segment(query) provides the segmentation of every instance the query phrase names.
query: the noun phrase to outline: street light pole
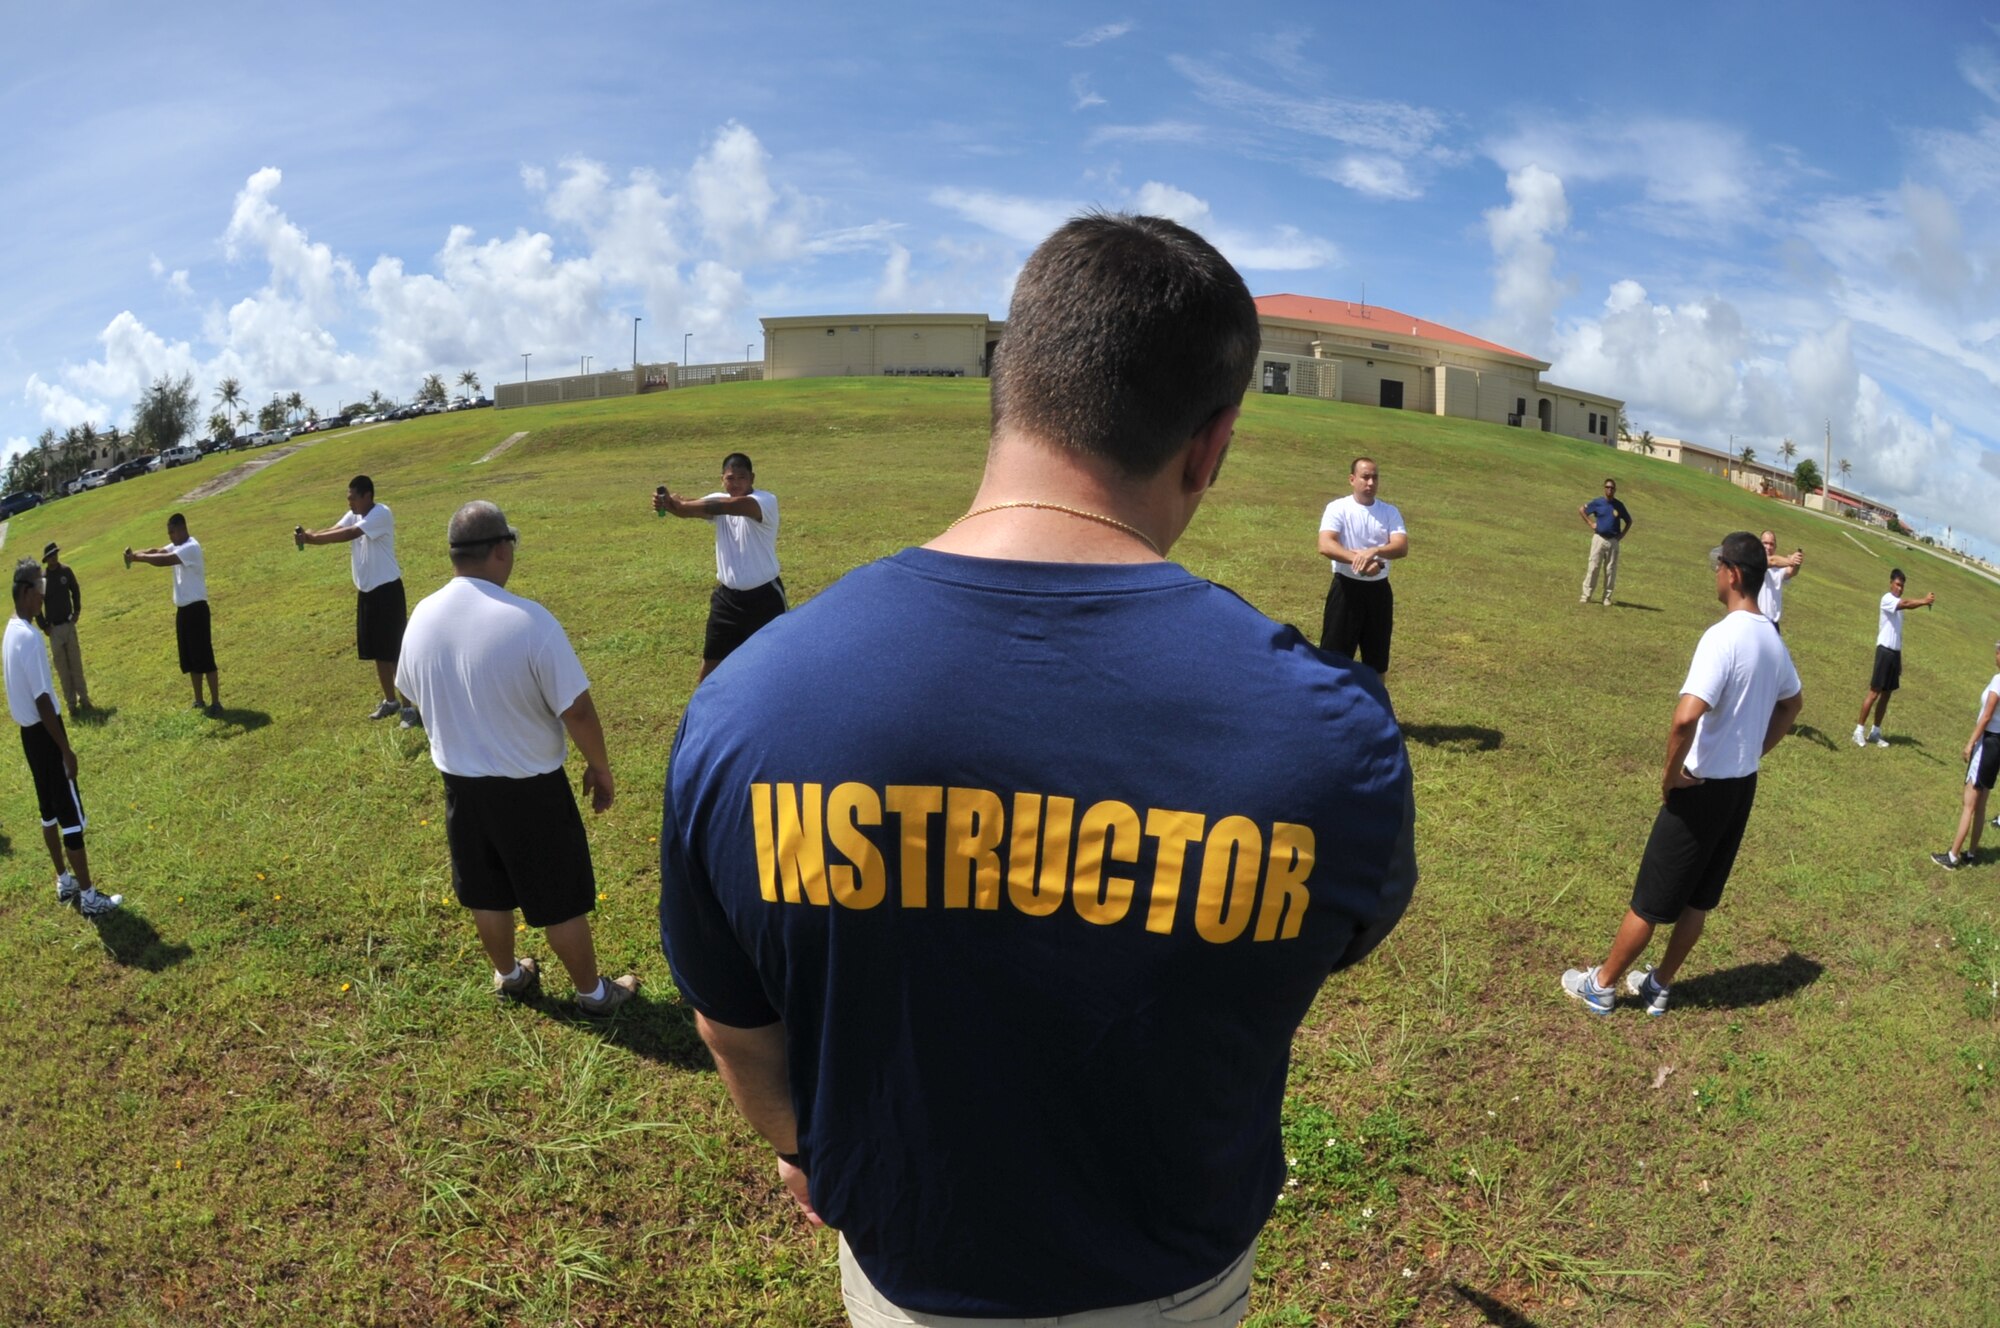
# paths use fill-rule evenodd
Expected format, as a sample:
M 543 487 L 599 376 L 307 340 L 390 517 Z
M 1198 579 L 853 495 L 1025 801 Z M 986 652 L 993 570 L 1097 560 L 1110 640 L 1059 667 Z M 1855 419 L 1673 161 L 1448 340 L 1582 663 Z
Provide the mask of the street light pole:
M 682 363 L 684 367 L 688 362 L 689 352 L 689 345 L 691 338 L 691 333 L 684 333 L 684 347 Z
M 744 360 L 746 364 L 750 361 L 750 355 L 753 343 L 746 343 Z
M 528 361 L 533 352 L 523 352 L 522 356 L 524 363 L 524 388 L 528 381 Z
M 634 324 L 632 358 L 632 366 L 636 381 L 638 372 L 637 343 L 639 325 L 642 320 L 640 316 L 634 316 Z

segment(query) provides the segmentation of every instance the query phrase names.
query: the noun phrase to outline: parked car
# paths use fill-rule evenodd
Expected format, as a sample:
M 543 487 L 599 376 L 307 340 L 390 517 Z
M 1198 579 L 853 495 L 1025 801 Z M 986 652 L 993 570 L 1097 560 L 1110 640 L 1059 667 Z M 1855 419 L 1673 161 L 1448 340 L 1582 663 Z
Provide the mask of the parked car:
M 146 473 L 155 454 L 143 454 L 129 459 L 110 469 L 108 476 L 112 482 L 119 482 Z
M 40 505 L 42 498 L 38 492 L 25 490 L 7 494 L 0 498 L 0 520 Z
M 94 468 L 84 471 L 78 478 L 78 484 L 84 489 L 92 489 L 99 488 L 110 482 L 108 471 L 100 468 Z
M 169 468 L 189 464 L 200 459 L 201 452 L 198 446 L 191 444 L 184 444 L 160 453 L 161 466 Z

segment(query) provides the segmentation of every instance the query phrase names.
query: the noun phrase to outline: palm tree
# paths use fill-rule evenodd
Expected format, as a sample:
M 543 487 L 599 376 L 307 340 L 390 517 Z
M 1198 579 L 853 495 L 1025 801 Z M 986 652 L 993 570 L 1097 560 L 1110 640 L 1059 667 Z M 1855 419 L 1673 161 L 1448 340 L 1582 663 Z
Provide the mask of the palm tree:
M 301 393 L 295 390 L 285 396 L 285 406 L 288 413 L 288 418 L 294 418 L 303 407 L 303 398 Z
M 429 403 L 442 404 L 446 401 L 446 389 L 442 376 L 434 372 L 424 377 L 418 396 L 418 400 Z
M 45 429 L 38 439 L 35 451 L 35 462 L 43 492 L 51 492 L 54 486 L 59 443 L 53 429 Z
M 1654 439 L 1649 430 L 1643 430 L 1637 439 L 1635 443 L 1641 452 L 1647 455 L 1653 454 L 1655 450 L 1655 444 Z
M 309 422 L 317 422 L 320 416 L 315 405 L 314 407 L 308 407 L 306 411 L 306 417 Z
M 224 410 L 240 422 L 245 416 L 240 382 L 233 377 L 223 379 L 217 390 L 217 398 Z
M 466 388 L 470 394 L 476 395 L 479 391 L 480 383 L 478 375 L 473 371 L 468 369 L 459 375 L 457 381 L 460 386 Z
M 379 413 L 389 404 L 379 390 L 371 390 L 366 401 L 367 407 L 371 413 Z
M 1838 462 L 1836 467 L 1844 484 L 1852 473 L 1852 467 L 1850 462 L 1846 458 L 1842 458 Z
M 219 411 L 210 415 L 208 422 L 209 433 L 212 438 L 226 438 L 234 432 L 234 422 L 226 411 Z
M 1753 463 L 1755 458 L 1755 453 L 1753 448 L 1745 447 L 1740 454 L 1740 462 L 1742 466 L 1747 467 Z

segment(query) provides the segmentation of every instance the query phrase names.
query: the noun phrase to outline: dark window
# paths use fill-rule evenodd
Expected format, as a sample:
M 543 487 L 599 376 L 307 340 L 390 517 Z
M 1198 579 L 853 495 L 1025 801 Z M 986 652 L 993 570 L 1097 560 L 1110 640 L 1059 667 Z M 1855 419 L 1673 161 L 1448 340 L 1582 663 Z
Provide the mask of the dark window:
M 1515 414 L 1525 416 L 1526 412 L 1526 404 L 1525 399 L 1517 399 Z
M 1380 404 L 1383 408 L 1402 409 L 1404 400 L 1404 384 L 1398 380 L 1382 379 L 1380 385 Z
M 1289 365 L 1282 361 L 1266 361 L 1263 366 L 1262 391 L 1267 394 L 1289 394 L 1288 380 L 1289 372 Z
M 1587 432 L 1592 433 L 1598 432 L 1597 420 L 1597 416 L 1595 412 L 1589 413 L 1589 420 Z

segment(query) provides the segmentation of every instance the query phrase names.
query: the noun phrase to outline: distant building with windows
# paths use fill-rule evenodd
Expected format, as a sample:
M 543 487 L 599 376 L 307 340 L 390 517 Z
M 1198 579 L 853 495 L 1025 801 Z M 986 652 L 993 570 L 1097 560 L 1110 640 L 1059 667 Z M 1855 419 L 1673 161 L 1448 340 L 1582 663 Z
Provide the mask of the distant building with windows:
M 1884 526 L 1899 520 L 1896 508 L 1838 488 L 1816 488 L 1802 496 L 1798 488 L 1794 469 L 1760 460 L 1743 461 L 1737 454 L 1680 439 L 1646 434 L 1618 441 L 1620 450 L 1699 469 L 1762 495 L 1798 503 L 1816 510 L 1839 512 L 1870 523 Z
M 1279 293 L 1256 299 L 1263 338 L 1251 391 L 1308 396 L 1526 428 L 1610 445 L 1617 436 L 1622 399 L 1542 381 L 1541 375 L 1550 365 L 1525 353 L 1385 307 Z
M 874 376 L 961 377 L 989 375 L 992 352 L 1005 325 L 982 314 L 950 314 L 904 313 L 770 317 L 759 319 L 764 335 L 764 378 L 781 379 L 819 376 Z

